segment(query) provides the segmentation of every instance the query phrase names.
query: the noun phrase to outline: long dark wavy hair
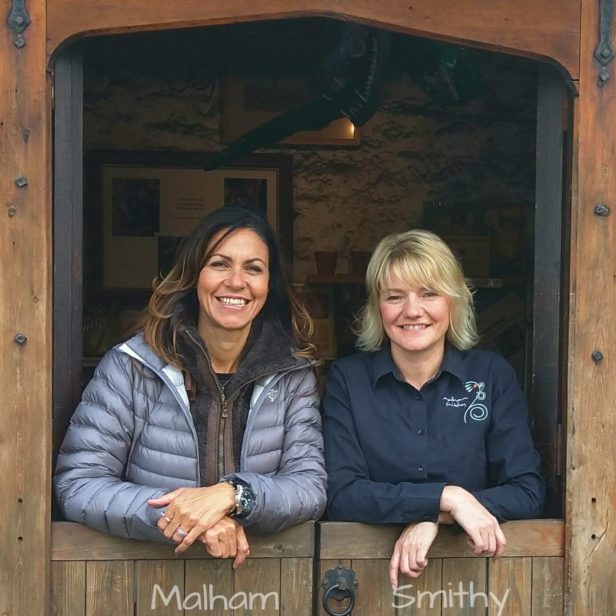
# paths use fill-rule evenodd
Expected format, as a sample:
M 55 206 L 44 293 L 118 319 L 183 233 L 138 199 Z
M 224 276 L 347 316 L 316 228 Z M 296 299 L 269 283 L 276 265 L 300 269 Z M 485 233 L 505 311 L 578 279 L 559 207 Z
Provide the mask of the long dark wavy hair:
M 172 268 L 167 275 L 154 281 L 153 292 L 148 305 L 138 320 L 134 330 L 142 330 L 145 340 L 159 356 L 170 364 L 183 368 L 184 361 L 177 347 L 178 326 L 195 323 L 199 307 L 196 286 L 201 271 L 220 243 L 230 234 L 239 229 L 249 229 L 257 234 L 267 246 L 269 257 L 269 287 L 266 301 L 257 318 L 272 324 L 287 336 L 294 347 L 296 356 L 316 360 L 316 348 L 311 342 L 314 332 L 313 322 L 303 304 L 294 294 L 285 274 L 278 240 L 272 228 L 266 220 L 250 210 L 237 206 L 226 206 L 211 212 L 180 245 Z M 212 239 L 222 231 L 220 237 L 213 244 Z

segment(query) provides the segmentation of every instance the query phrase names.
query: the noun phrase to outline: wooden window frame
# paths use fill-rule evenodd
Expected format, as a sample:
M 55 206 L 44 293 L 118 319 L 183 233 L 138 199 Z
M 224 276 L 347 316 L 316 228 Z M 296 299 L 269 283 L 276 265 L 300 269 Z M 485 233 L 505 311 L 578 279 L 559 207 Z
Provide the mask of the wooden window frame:
M 566 406 L 564 381 L 566 349 L 564 334 L 567 320 L 565 279 L 568 218 L 564 215 L 569 209 L 570 166 L 567 129 L 571 125 L 563 122 L 563 104 L 568 96 L 563 75 L 548 65 L 540 65 L 538 84 L 537 152 L 533 302 L 531 405 L 533 409 L 535 440 L 544 458 L 548 488 L 547 517 L 563 517 L 564 476 L 563 467 L 565 430 L 561 428 Z M 80 395 L 82 362 L 83 182 L 83 65 L 79 44 L 64 47 L 55 60 L 54 150 L 54 250 L 53 369 L 53 449 L 54 459 Z

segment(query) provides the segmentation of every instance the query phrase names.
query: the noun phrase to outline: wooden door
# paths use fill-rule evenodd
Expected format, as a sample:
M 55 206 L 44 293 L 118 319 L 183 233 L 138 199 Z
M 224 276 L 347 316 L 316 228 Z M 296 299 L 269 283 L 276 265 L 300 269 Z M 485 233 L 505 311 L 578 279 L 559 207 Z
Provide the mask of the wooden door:
M 120 539 L 74 523 L 54 523 L 52 533 L 51 610 L 47 613 L 53 616 L 156 616 L 194 613 L 201 614 L 247 616 L 251 614 L 262 616 L 312 616 L 313 567 L 315 523 L 307 523 L 272 536 L 248 537 L 251 553 L 247 561 L 237 570 L 232 570 L 232 561 L 209 558 L 202 546 L 194 546 L 182 557 L 175 557 L 172 546 Z

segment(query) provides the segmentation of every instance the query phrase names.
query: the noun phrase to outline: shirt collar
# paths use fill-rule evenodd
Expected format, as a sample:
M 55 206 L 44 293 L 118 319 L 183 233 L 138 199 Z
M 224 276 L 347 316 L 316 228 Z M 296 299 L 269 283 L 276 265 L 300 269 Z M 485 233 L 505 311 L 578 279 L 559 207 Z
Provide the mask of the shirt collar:
M 381 378 L 387 374 L 393 374 L 399 378 L 399 372 L 395 364 L 391 355 L 390 344 L 388 340 L 383 342 L 381 348 L 375 353 L 373 367 L 373 376 L 372 383 L 373 388 Z
M 445 371 L 457 378 L 463 383 L 466 381 L 466 372 L 463 353 L 448 342 L 446 344 L 444 359 L 436 378 L 443 372 Z
M 375 386 L 380 379 L 387 374 L 393 374 L 396 378 L 401 379 L 400 373 L 393 360 L 389 341 L 385 341 L 379 350 L 375 353 L 373 367 L 373 372 L 372 385 Z M 443 372 L 447 372 L 459 379 L 463 384 L 466 380 L 466 372 L 464 362 L 464 358 L 461 352 L 448 342 L 446 344 L 444 358 L 440 368 L 433 380 L 438 379 Z

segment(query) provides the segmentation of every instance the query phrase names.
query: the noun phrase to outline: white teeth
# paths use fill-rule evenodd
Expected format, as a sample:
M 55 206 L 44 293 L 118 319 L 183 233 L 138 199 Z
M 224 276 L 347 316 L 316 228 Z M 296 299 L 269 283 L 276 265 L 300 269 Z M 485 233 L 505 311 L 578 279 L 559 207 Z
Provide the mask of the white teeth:
M 243 306 L 247 304 L 247 300 L 240 298 L 221 297 L 219 299 L 223 304 L 233 306 Z
M 422 324 L 419 324 L 415 325 L 403 325 L 402 328 L 406 330 L 420 330 L 424 329 L 428 326 L 423 324 Z

